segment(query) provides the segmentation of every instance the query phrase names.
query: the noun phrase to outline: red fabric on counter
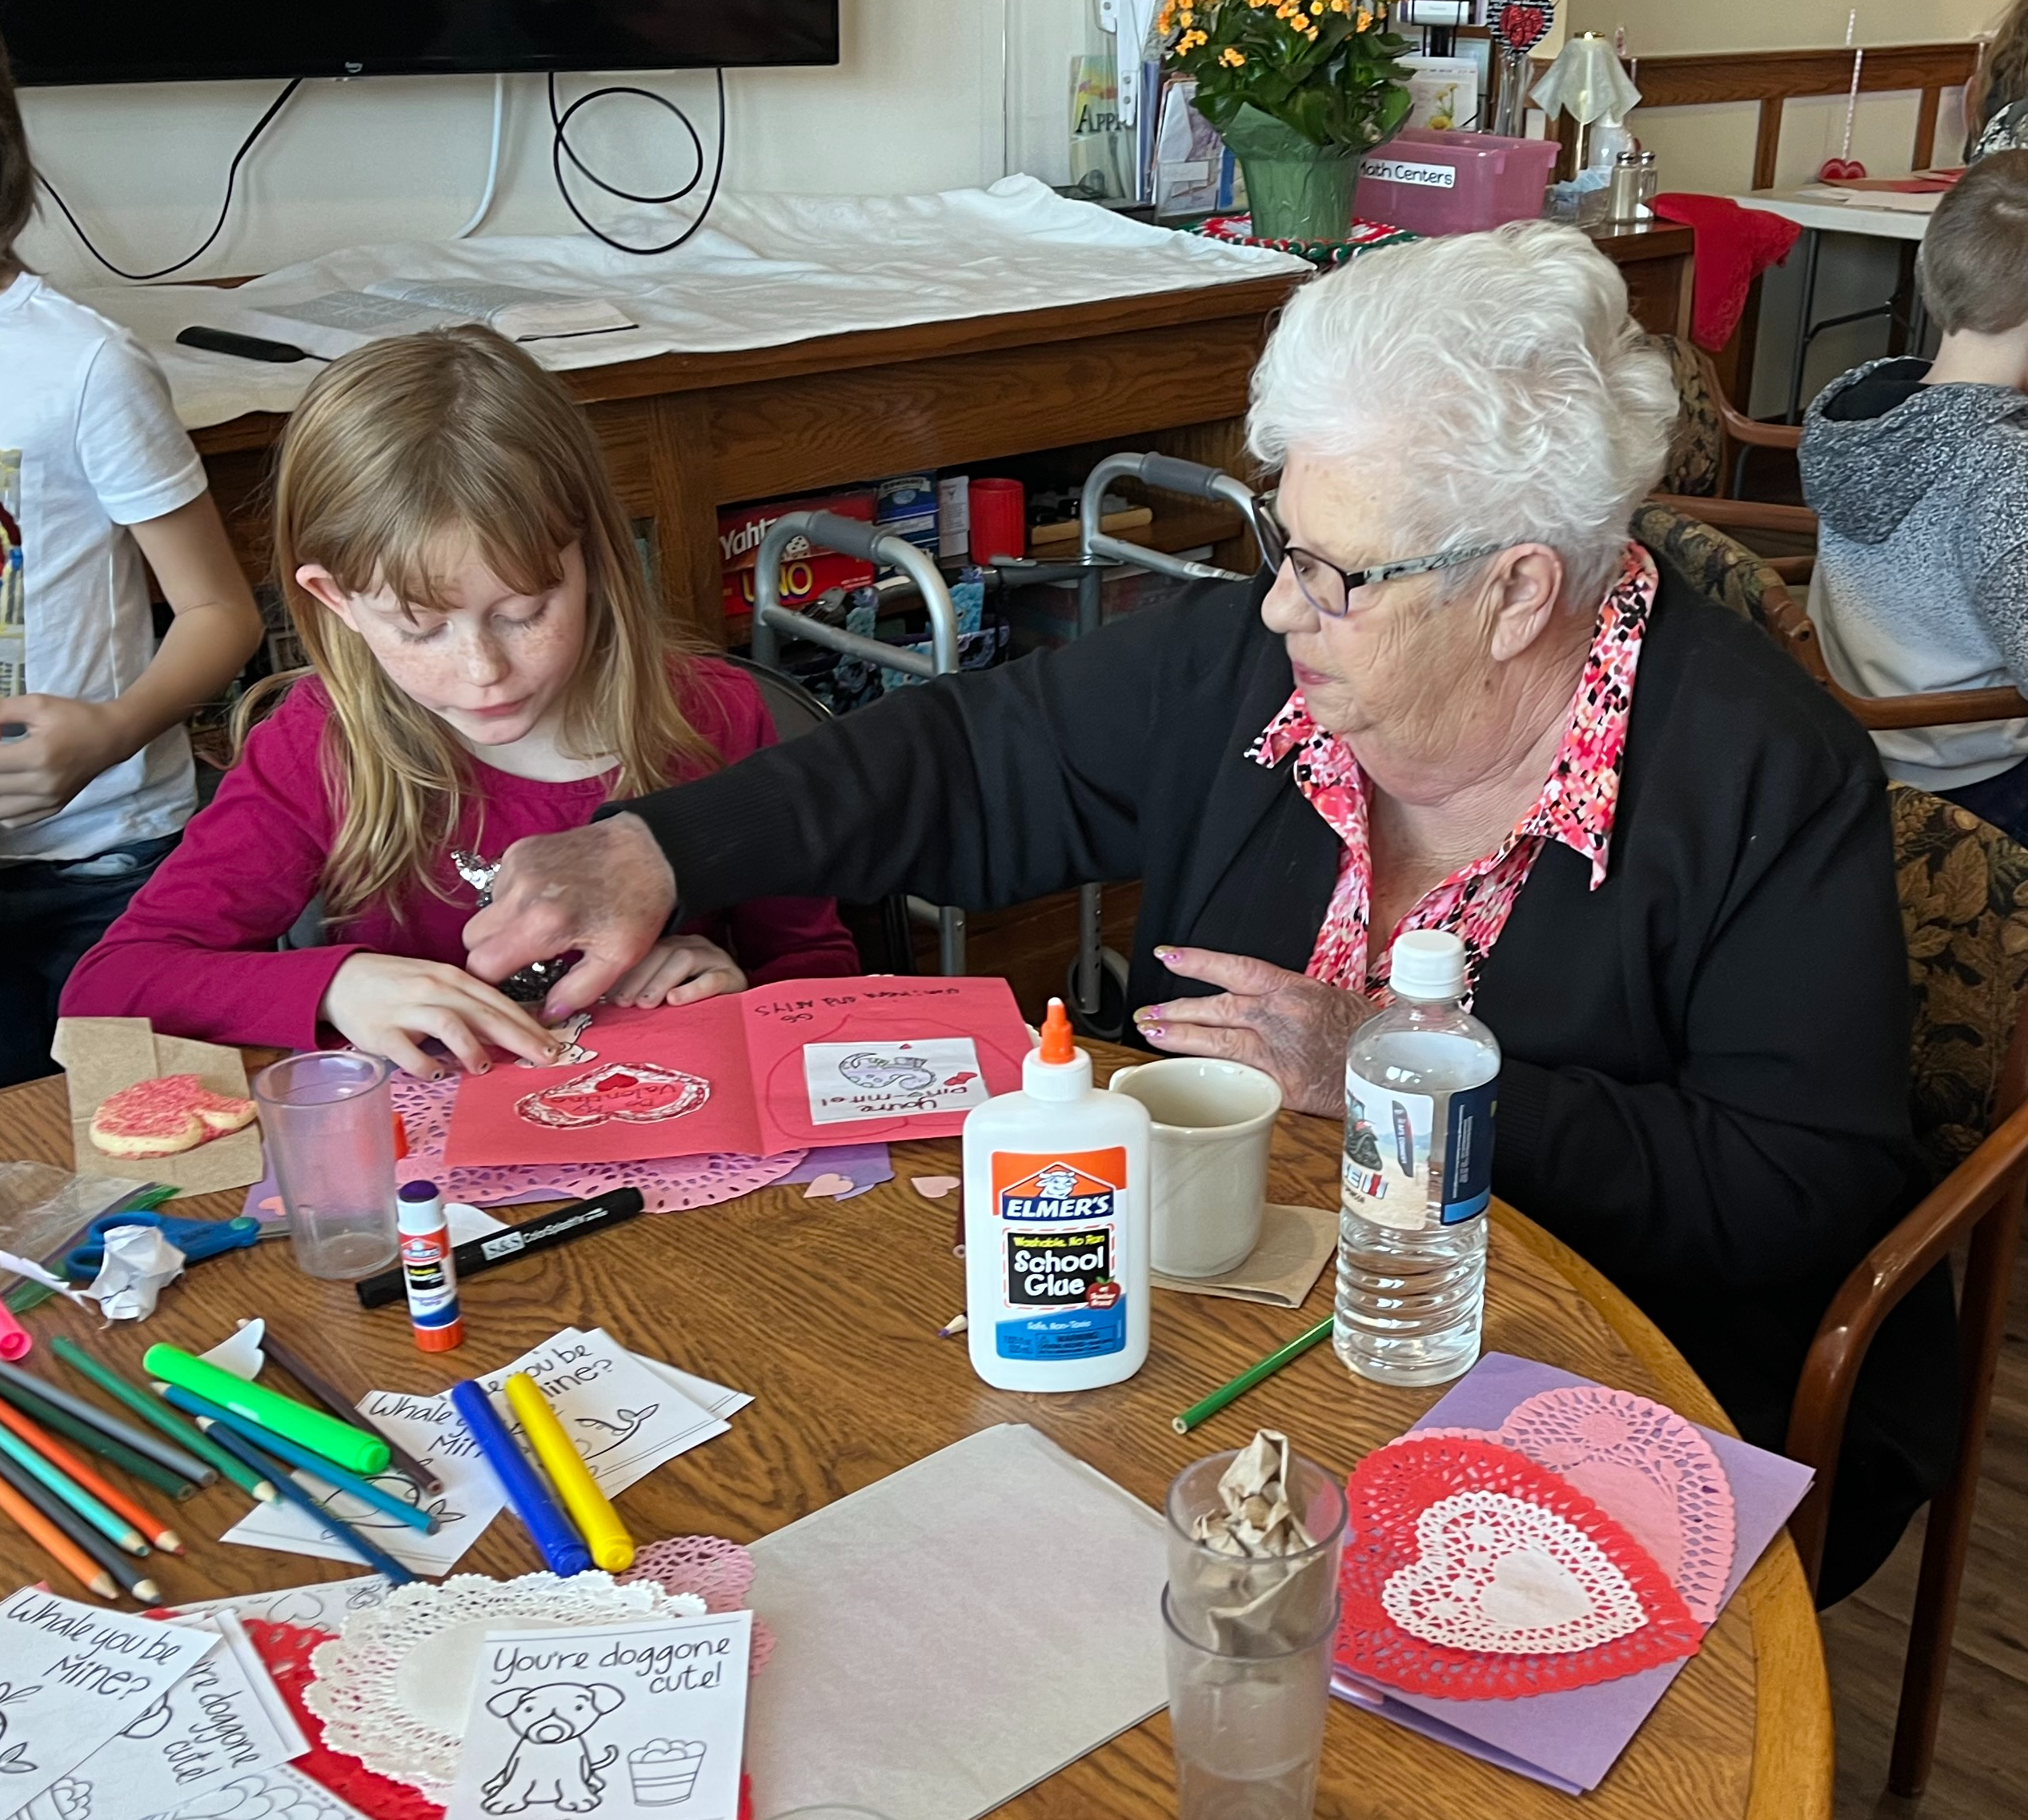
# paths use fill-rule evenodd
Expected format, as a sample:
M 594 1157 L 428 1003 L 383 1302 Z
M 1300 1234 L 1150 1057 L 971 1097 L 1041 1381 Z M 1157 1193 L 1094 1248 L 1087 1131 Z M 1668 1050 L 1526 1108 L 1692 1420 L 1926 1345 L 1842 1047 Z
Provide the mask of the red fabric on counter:
M 1656 217 L 1692 226 L 1696 239 L 1693 338 L 1697 346 L 1713 354 L 1724 347 L 1737 327 L 1753 279 L 1784 259 L 1803 231 L 1798 223 L 1767 211 L 1745 208 L 1731 198 L 1684 193 L 1668 193 L 1656 197 L 1653 206 Z

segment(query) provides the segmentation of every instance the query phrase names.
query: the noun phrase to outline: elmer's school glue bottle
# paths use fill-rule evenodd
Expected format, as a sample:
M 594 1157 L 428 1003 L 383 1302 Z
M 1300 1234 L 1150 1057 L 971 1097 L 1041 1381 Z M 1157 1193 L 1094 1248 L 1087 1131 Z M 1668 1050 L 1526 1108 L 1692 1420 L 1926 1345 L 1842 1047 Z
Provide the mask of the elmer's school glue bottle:
M 455 1269 L 447 1219 L 435 1185 L 419 1181 L 403 1184 L 398 1193 L 398 1231 L 401 1267 L 415 1342 L 419 1349 L 432 1352 L 454 1349 L 461 1345 L 463 1336 L 456 1288 Z
M 1039 1047 L 1024 1060 L 1022 1090 L 995 1097 L 968 1115 L 963 1133 L 968 1347 L 974 1370 L 992 1387 L 1022 1391 L 1081 1391 L 1124 1381 L 1140 1369 L 1148 1351 L 1150 1280 L 1148 1176 L 1151 1119 L 1137 1100 L 1094 1089 L 1090 1056 L 1074 1046 L 1062 1001 L 1052 999 Z

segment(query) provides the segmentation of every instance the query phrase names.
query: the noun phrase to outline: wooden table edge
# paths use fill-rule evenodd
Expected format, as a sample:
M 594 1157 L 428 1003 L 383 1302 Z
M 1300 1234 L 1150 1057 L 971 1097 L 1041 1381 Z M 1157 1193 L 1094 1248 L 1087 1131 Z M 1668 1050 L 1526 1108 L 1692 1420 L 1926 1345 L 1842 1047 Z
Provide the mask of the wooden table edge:
M 1827 1673 L 1814 1606 L 1794 1544 L 1785 1529 L 1747 1576 L 1737 1595 L 1747 1602 L 1754 1629 L 1756 1724 L 1747 1820 L 1830 1820 L 1834 1800 L 1834 1743 Z M 1495 1221 L 1503 1233 L 1551 1263 L 1597 1310 L 1658 1383 L 1669 1406 L 1687 1418 L 1729 1434 L 1736 1432 L 1714 1398 L 1658 1329 L 1618 1289 L 1574 1251 L 1515 1209 L 1496 1203 Z

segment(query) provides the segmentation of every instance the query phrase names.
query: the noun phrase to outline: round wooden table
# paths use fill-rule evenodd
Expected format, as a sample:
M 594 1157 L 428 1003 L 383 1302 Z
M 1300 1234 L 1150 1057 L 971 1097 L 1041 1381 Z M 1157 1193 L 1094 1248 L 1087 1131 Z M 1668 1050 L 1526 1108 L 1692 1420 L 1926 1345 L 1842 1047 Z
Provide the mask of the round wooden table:
M 131 1376 L 147 1343 L 215 1344 L 240 1317 L 262 1316 L 345 1386 L 433 1392 L 535 1345 L 563 1325 L 604 1326 L 623 1343 L 755 1395 L 729 1431 L 628 1489 L 619 1506 L 638 1537 L 705 1532 L 749 1541 L 988 1425 L 1027 1421 L 1156 1507 L 1181 1465 L 1271 1425 L 1339 1471 L 1415 1421 L 1441 1393 L 1393 1391 L 1355 1379 L 1321 1346 L 1185 1438 L 1172 1432 L 1170 1417 L 1329 1313 L 1332 1274 L 1327 1269 L 1301 1313 L 1180 1293 L 1156 1297 L 1148 1363 L 1126 1385 L 1061 1397 L 994 1393 L 972 1376 L 963 1344 L 936 1335 L 963 1304 L 963 1264 L 951 1251 L 959 1196 L 932 1202 L 911 1186 L 912 1176 L 958 1173 L 955 1141 L 895 1147 L 896 1181 L 842 1204 L 776 1187 L 704 1211 L 658 1215 L 471 1279 L 463 1291 L 467 1346 L 448 1357 L 419 1353 L 399 1307 L 363 1313 L 351 1289 L 302 1277 L 278 1242 L 194 1266 L 147 1321 L 105 1331 L 74 1305 L 49 1303 L 27 1318 L 38 1336 L 66 1330 Z M 1332 1820 L 1521 1820 L 1583 1812 L 1596 1820 L 1828 1820 L 1832 1798 L 1832 1722 L 1818 1631 L 1795 1553 L 1785 1533 L 1762 1558 L 1601 1787 L 1578 1802 L 1424 1740 L 1342 1702 L 1333 1702 L 1317 1813 Z M 1494 1209 L 1485 1344 L 1652 1397 L 1714 1429 L 1729 1425 L 1709 1394 L 1647 1319 L 1581 1259 L 1518 1213 Z M 1175 1800 L 1166 1716 L 1158 1714 L 1002 1809 L 1022 1820 L 1085 1820 L 1172 1814 Z M 176 1509 L 187 1558 L 153 1557 L 170 1602 L 341 1577 L 359 1569 L 215 1542 L 243 1510 L 239 1494 L 220 1484 Z M 1335 1123 L 1285 1114 L 1277 1134 L 1272 1198 L 1335 1206 L 1340 1135 Z M 70 1134 L 61 1076 L 0 1092 L 0 1157 L 71 1164 Z M 510 1577 L 542 1565 L 518 1524 L 500 1521 L 465 1558 L 460 1569 Z M 16 1529 L 0 1520 L 0 1590 L 43 1577 L 77 1594 Z M 240 1211 L 240 1193 L 191 1199 L 190 1213 L 222 1217 Z M 38 1348 L 30 1366 L 66 1376 Z

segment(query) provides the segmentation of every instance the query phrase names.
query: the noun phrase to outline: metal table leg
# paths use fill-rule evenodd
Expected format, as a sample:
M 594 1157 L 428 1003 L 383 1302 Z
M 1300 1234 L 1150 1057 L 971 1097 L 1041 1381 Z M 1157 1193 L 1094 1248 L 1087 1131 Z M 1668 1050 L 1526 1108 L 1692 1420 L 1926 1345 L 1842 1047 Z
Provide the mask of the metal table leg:
M 1814 228 L 1805 229 L 1805 259 L 1790 382 L 1789 404 L 1785 422 L 1794 425 L 1800 421 L 1806 359 L 1813 333 L 1812 318 L 1822 239 L 1821 231 Z

